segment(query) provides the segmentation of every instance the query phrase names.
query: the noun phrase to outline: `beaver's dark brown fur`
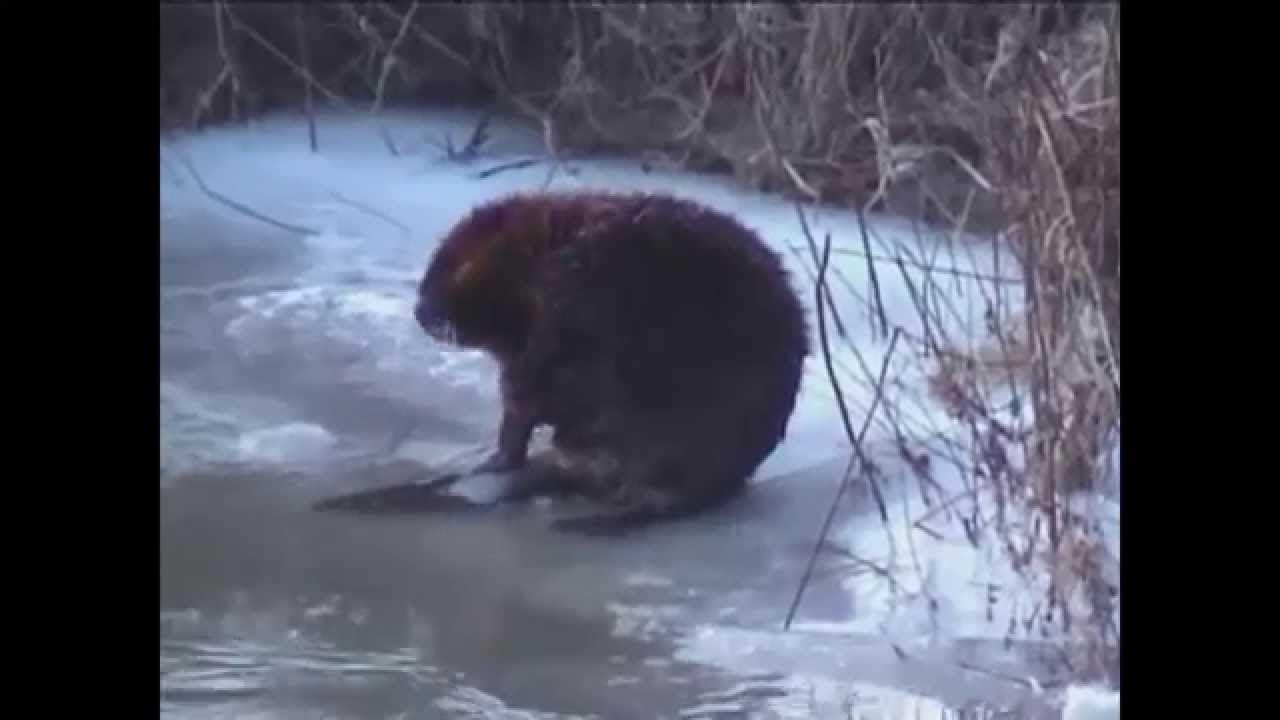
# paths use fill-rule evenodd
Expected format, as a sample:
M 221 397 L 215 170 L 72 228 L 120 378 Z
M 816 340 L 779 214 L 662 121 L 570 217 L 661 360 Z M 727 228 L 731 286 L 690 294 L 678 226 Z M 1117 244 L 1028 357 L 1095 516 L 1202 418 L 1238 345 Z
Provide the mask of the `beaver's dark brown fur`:
M 482 205 L 456 225 L 443 240 L 421 282 L 415 317 L 427 333 L 438 339 L 489 351 L 501 365 L 504 408 L 497 452 L 477 469 L 504 470 L 523 466 L 532 429 L 541 423 L 553 427 L 557 482 L 622 507 L 619 513 L 558 521 L 560 530 L 615 531 L 706 509 L 735 494 L 782 439 L 794 406 L 810 341 L 803 311 L 778 256 L 761 243 L 756 235 L 723 213 L 669 195 L 565 193 L 516 195 Z

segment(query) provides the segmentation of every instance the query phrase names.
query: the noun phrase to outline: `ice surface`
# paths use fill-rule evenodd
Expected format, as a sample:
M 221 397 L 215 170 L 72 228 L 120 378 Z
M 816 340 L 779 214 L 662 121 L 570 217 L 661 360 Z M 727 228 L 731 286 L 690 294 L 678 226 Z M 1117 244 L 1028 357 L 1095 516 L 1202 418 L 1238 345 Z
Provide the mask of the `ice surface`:
M 678 192 L 734 214 L 780 252 L 807 304 L 817 340 L 811 285 L 814 263 L 791 202 L 741 189 L 724 179 L 640 168 L 627 159 L 576 161 L 550 179 L 545 162 L 479 179 L 477 173 L 510 160 L 543 155 L 537 132 L 498 120 L 490 130 L 494 140 L 481 157 L 464 165 L 444 159 L 425 139 L 469 133 L 473 115 L 443 113 L 385 113 L 381 121 L 401 153 L 389 154 L 372 119 L 364 116 L 325 116 L 320 124 L 320 154 L 308 152 L 304 122 L 287 117 L 162 140 L 160 203 L 164 227 L 161 472 L 232 462 L 279 466 L 304 465 L 355 452 L 421 462 L 478 453 L 466 438 L 491 434 L 497 419 L 495 365 L 482 355 L 440 346 L 423 337 L 411 318 L 414 285 L 443 232 L 473 205 L 513 191 L 591 187 Z M 853 573 L 843 582 L 857 612 L 845 619 L 798 619 L 801 628 L 884 635 L 906 644 L 973 638 L 1001 639 L 1020 595 L 1002 595 L 1003 607 L 990 608 L 986 587 L 1019 587 L 1020 581 L 996 547 L 974 548 L 955 527 L 935 527 L 938 537 L 905 531 L 924 509 L 905 483 L 890 492 L 888 529 L 864 505 L 835 537 L 859 556 L 885 566 L 917 568 L 894 594 L 873 572 Z M 1015 313 L 1022 289 L 919 268 L 911 262 L 990 276 L 1013 277 L 1012 264 L 979 239 L 932 236 L 906 222 L 871 216 L 865 246 L 877 257 L 906 256 L 909 262 L 877 261 L 873 266 L 888 322 L 917 337 L 940 329 L 923 325 L 916 307 L 922 293 L 939 308 L 951 337 L 980 339 L 988 307 Z M 873 293 L 859 222 L 852 212 L 809 209 L 806 217 L 818 244 L 830 232 L 832 287 L 850 343 L 837 342 L 834 318 L 827 318 L 835 363 L 855 430 L 875 401 L 874 383 L 889 348 L 866 307 Z M 805 381 L 787 439 L 760 471 L 762 481 L 829 463 L 850 453 L 820 352 L 806 364 Z M 927 365 L 899 344 L 885 371 L 904 414 L 899 420 L 923 433 L 956 434 L 949 417 L 925 388 Z M 307 229 L 301 236 L 237 212 L 203 193 L 190 168 L 208 188 L 281 223 Z M 1118 560 L 1118 505 L 1112 498 L 1081 498 L 1100 509 L 1106 541 Z M 880 411 L 864 444 L 876 457 L 893 458 L 894 441 Z M 961 491 L 960 479 L 941 471 L 938 480 L 945 490 Z M 731 665 L 739 653 L 724 653 L 718 660 Z M 315 398 L 316 387 L 327 387 L 325 400 Z M 1027 598 L 1041 589 L 1022 588 Z
M 1118 720 L 1120 716 L 1119 693 L 1091 686 L 1083 686 L 1071 685 L 1066 692 L 1062 716 L 1062 720 Z

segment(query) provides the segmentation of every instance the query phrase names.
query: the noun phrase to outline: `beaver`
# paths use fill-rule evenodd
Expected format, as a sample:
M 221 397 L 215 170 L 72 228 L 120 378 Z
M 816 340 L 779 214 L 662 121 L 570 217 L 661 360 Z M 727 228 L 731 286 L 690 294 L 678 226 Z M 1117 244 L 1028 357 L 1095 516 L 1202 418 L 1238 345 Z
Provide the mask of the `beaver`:
M 754 232 L 720 211 L 667 194 L 584 191 L 513 194 L 476 207 L 444 236 L 420 281 L 415 318 L 429 336 L 455 345 L 484 350 L 499 363 L 503 411 L 496 450 L 472 472 L 509 471 L 525 466 L 532 432 L 538 424 L 552 428 L 549 470 L 528 473 L 512 499 L 550 491 L 575 492 L 610 505 L 610 512 L 556 520 L 555 530 L 611 535 L 712 508 L 745 488 L 751 475 L 784 438 L 810 350 L 808 323 L 781 259 Z

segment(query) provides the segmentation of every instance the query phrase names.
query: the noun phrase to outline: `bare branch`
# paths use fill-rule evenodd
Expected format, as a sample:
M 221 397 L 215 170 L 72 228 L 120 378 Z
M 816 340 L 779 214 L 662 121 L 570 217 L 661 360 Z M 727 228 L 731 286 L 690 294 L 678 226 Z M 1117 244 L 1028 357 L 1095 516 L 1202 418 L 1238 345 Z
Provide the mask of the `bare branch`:
M 181 160 L 201 190 L 210 198 L 240 213 L 288 232 L 299 235 L 313 235 L 320 234 L 317 230 L 303 226 L 296 225 L 274 219 L 227 197 L 209 188 L 188 158 L 180 155 Z
M 331 196 L 335 199 L 354 208 L 378 218 L 396 227 L 406 235 L 411 235 L 411 230 L 408 226 L 381 212 L 369 206 L 347 198 L 335 191 L 331 192 Z
M 485 179 L 509 170 L 522 169 L 536 165 L 542 161 L 538 159 L 524 159 L 498 165 L 480 172 L 474 176 L 478 179 Z
M 294 2 L 296 32 L 298 48 L 303 67 L 307 75 L 311 74 L 309 51 L 305 21 L 306 5 L 300 2 Z M 313 108 L 313 93 L 311 84 L 304 81 L 304 111 L 307 119 L 308 127 L 309 146 L 312 153 L 316 153 L 318 149 L 317 131 Z
M 409 27 L 420 40 L 431 47 L 469 73 L 478 74 L 475 68 L 463 57 L 420 25 L 410 25 Z M 403 22 L 403 17 L 399 15 L 385 3 L 377 3 L 375 6 L 386 15 L 398 21 Z M 414 7 L 418 4 L 415 0 Z
M 875 304 L 876 316 L 879 320 L 882 338 L 888 336 L 888 322 L 882 298 L 877 274 L 875 270 L 875 262 L 872 257 L 865 221 L 865 215 L 859 208 L 857 215 L 865 255 L 868 259 L 867 267 Z
M 335 104 L 342 107 L 351 107 L 348 103 L 339 95 L 318 82 L 307 69 L 302 67 L 253 28 L 240 20 L 231 10 L 230 6 L 226 6 L 226 13 L 231 19 L 236 28 L 244 32 L 297 74 L 301 78 Z
M 861 445 L 883 394 L 885 376 L 901 333 L 896 328 L 885 355 L 871 408 L 867 412 L 862 428 L 855 434 L 838 380 L 831 362 L 831 353 L 825 325 L 825 276 L 830 256 L 830 233 L 825 236 L 815 295 L 822 351 L 847 437 L 852 446 L 853 456 L 866 476 L 884 524 L 888 524 L 887 507 L 877 479 L 877 470 L 867 459 Z M 784 630 L 789 629 L 806 587 L 812 574 L 821 545 L 825 540 L 842 496 L 847 490 L 849 476 L 854 464 L 853 460 L 843 475 L 836 495 L 832 502 L 798 589 L 784 621 Z M 806 223 L 802 223 L 808 242 L 813 245 L 814 241 Z M 797 210 L 803 218 L 803 213 L 797 204 Z
M 415 0 L 403 17 L 396 35 L 383 58 L 381 70 L 376 88 L 375 100 L 372 111 L 375 115 L 381 111 L 387 81 L 391 72 L 398 60 L 396 53 L 407 32 L 418 9 L 419 3 Z

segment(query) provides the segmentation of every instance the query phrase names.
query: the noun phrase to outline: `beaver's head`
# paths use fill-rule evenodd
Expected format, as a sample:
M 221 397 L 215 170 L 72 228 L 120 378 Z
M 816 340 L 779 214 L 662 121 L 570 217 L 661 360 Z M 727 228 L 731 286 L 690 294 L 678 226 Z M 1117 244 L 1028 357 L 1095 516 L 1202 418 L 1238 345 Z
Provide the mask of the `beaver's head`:
M 530 231 L 528 219 L 514 198 L 481 206 L 452 228 L 436 252 L 420 283 L 415 315 L 417 322 L 428 335 L 443 342 L 483 349 L 502 355 L 518 352 L 524 345 L 529 321 L 528 280 L 533 263 L 525 236 Z

